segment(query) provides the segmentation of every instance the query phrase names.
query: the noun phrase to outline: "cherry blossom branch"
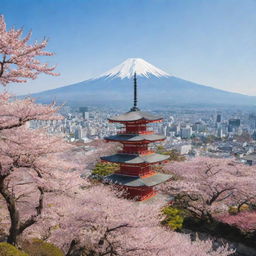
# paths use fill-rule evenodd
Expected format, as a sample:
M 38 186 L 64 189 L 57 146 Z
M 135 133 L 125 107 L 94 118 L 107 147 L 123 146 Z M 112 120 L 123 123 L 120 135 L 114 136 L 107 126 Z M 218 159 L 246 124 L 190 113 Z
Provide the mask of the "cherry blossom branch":
M 39 74 L 42 73 L 55 76 L 60 75 L 54 72 L 55 66 L 50 66 L 46 63 L 42 63 L 35 57 L 42 56 L 51 56 L 54 54 L 43 50 L 47 45 L 48 41 L 44 38 L 41 43 L 28 44 L 32 34 L 30 31 L 23 39 L 21 38 L 23 31 L 21 28 L 16 30 L 13 28 L 7 32 L 5 21 L 3 16 L 0 16 L 0 31 L 1 35 L 0 46 L 0 55 L 2 58 L 0 61 L 0 83 L 4 85 L 4 86 L 12 82 L 16 83 L 27 82 L 27 79 L 36 79 Z

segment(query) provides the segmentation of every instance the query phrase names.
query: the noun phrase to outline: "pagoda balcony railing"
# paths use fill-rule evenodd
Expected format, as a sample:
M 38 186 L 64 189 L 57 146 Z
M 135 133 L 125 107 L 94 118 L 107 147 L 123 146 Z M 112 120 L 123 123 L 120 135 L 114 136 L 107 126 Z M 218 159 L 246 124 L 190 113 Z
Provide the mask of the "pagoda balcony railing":
M 131 132 L 127 132 L 126 130 L 122 130 L 116 133 L 119 134 L 127 134 L 131 135 L 134 134 L 134 135 L 138 134 L 142 134 L 147 135 L 154 134 L 154 131 L 143 131 Z
M 135 171 L 126 170 L 128 171 L 124 170 L 119 170 L 115 173 L 120 174 L 122 174 L 128 176 L 137 177 L 141 177 L 143 178 L 151 176 L 155 174 L 156 174 L 156 172 L 151 170 L 149 171 L 139 171 L 133 170 Z
M 140 197 L 139 200 L 142 201 L 150 198 L 156 195 L 156 193 L 157 192 L 153 191 L 149 193 L 147 193 L 147 194 Z
M 143 155 L 146 155 L 151 154 L 156 152 L 149 150 L 144 150 L 130 151 L 124 151 L 122 150 L 117 153 L 119 154 L 130 154 L 135 155 L 133 154 L 137 155 L 139 154 Z

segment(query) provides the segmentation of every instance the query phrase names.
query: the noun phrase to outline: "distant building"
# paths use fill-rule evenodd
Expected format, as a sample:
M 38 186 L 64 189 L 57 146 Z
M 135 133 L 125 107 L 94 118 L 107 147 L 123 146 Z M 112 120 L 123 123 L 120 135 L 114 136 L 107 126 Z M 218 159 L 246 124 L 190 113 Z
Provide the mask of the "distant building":
M 192 135 L 192 127 L 184 127 L 186 128 L 181 128 L 181 138 L 183 139 L 187 139 L 191 137 Z
M 252 154 L 250 154 L 245 156 L 241 158 L 242 162 L 243 162 L 251 166 L 254 165 L 256 165 L 256 154 L 254 153 Z
M 228 123 L 228 132 L 234 132 L 236 129 L 237 131 L 240 126 L 240 119 L 230 119 Z
M 231 153 L 233 149 L 233 147 L 231 146 L 225 145 L 227 146 L 223 145 L 225 146 L 219 146 L 217 149 L 222 152 Z
M 217 114 L 216 122 L 219 123 L 221 123 L 221 114 Z
M 256 129 L 256 114 L 252 113 L 254 114 L 250 114 L 249 117 L 249 122 L 250 126 L 252 129 Z
M 178 125 L 174 125 L 170 128 L 170 132 L 174 132 L 175 134 L 175 136 L 181 135 L 180 134 L 181 129 L 179 123 Z
M 218 138 L 222 138 L 223 136 L 223 132 L 222 127 L 218 127 L 217 130 L 217 136 Z
M 90 119 L 89 118 L 89 112 L 83 112 L 83 118 L 86 120 Z
M 88 107 L 79 107 L 79 112 L 82 113 L 84 119 L 89 119 L 89 116 Z
M 202 125 L 202 122 L 197 122 L 193 125 L 192 130 L 194 130 L 196 132 L 201 132 L 205 131 L 205 127 L 203 123 Z
M 241 127 L 240 126 L 240 122 L 241 124 L 240 119 L 229 119 L 229 125 L 230 125 L 235 128 Z
M 252 135 L 252 139 L 256 141 L 256 130 L 255 130 Z
M 75 139 L 79 139 L 78 140 L 82 138 L 82 130 L 80 126 L 79 126 L 75 128 L 74 135 Z
M 192 149 L 192 145 L 190 144 L 177 144 L 179 145 L 175 145 L 174 148 L 176 151 L 182 155 L 186 155 L 189 154 Z
M 88 107 L 79 107 L 79 112 L 83 113 L 84 112 L 88 112 Z

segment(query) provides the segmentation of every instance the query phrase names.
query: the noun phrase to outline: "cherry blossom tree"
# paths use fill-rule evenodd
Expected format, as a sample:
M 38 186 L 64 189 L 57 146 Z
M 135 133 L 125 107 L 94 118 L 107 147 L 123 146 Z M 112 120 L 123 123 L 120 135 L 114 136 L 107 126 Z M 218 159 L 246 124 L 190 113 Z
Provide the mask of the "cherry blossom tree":
M 51 67 L 46 63 L 42 63 L 35 57 L 42 56 L 49 56 L 53 55 L 53 53 L 45 51 L 44 50 L 47 45 L 47 40 L 44 39 L 41 43 L 36 42 L 31 45 L 29 43 L 32 33 L 28 33 L 23 39 L 22 37 L 23 29 L 17 29 L 13 28 L 7 31 L 6 24 L 3 16 L 0 16 L 0 81 L 3 85 L 7 85 L 9 83 L 18 83 L 25 82 L 29 79 L 36 79 L 39 74 L 43 73 L 51 75 L 59 75 L 54 72 L 55 67 Z
M 92 255 L 98 256 L 109 255 L 125 255 L 129 256 L 140 255 L 146 256 L 153 255 L 165 256 L 174 254 L 183 256 L 202 255 L 222 256 L 232 254 L 225 246 L 213 251 L 211 240 L 191 242 L 189 235 L 180 234 L 173 232 L 162 227 L 159 224 L 163 217 L 159 212 L 164 203 L 158 200 L 141 203 L 126 200 L 120 197 L 120 192 L 114 191 L 112 187 L 103 185 L 93 186 L 86 180 L 81 179 L 77 172 L 73 173 L 63 173 L 60 175 L 62 192 L 58 192 L 53 196 L 49 195 L 42 217 L 32 228 L 27 229 L 23 235 L 24 239 L 37 236 L 44 240 L 55 244 L 62 248 L 66 256 L 73 255 Z
M 246 232 L 252 232 L 256 230 L 256 212 L 254 211 L 245 211 L 243 212 L 239 212 L 238 214 L 232 215 L 228 214 L 228 213 L 218 216 L 217 217 L 218 220 L 222 222 L 226 223 L 230 225 L 235 226 L 242 230 Z
M 83 176 L 87 176 L 88 177 L 91 173 L 91 171 L 95 166 L 97 162 L 101 161 L 100 158 L 101 156 L 108 155 L 116 153 L 118 149 L 117 144 L 117 143 L 106 142 L 103 140 L 95 140 L 88 143 L 83 143 L 82 145 L 78 146 L 75 145 L 71 150 L 65 152 L 62 156 L 65 159 L 69 162 L 75 163 L 77 167 L 77 171 L 79 171 Z
M 37 104 L 31 99 L 27 98 L 22 100 L 13 98 L 7 93 L 0 94 L 0 193 L 6 204 L 9 213 L 10 223 L 8 238 L 8 242 L 15 245 L 18 237 L 24 230 L 35 223 L 42 212 L 47 181 L 50 177 L 52 168 L 66 168 L 62 161 L 58 161 L 54 154 L 63 150 L 66 146 L 61 138 L 51 137 L 44 131 L 33 131 L 27 127 L 29 121 L 34 120 L 40 120 L 59 119 L 60 117 L 56 112 L 58 109 L 54 104 L 47 106 Z M 4 86 L 9 83 L 26 82 L 28 78 L 34 79 L 41 73 L 57 75 L 51 71 L 55 68 L 41 63 L 35 58 L 38 56 L 51 56 L 52 53 L 44 51 L 48 41 L 28 45 L 31 36 L 31 32 L 22 40 L 22 29 L 15 30 L 14 28 L 7 31 L 3 16 L 0 16 L 0 83 Z M 37 204 L 34 208 L 34 212 L 24 218 L 20 216 L 18 201 L 27 196 L 26 191 L 22 192 L 16 188 L 28 183 L 33 183 L 38 195 Z
M 202 218 L 212 221 L 214 216 L 220 213 L 227 212 L 230 206 L 237 206 L 238 210 L 245 204 L 251 205 L 255 204 L 256 186 L 255 176 L 256 172 L 255 168 L 247 166 L 229 159 L 224 159 L 202 158 L 198 157 L 186 162 L 174 162 L 166 165 L 165 172 L 171 173 L 176 176 L 176 181 L 173 181 L 163 186 L 164 191 L 175 196 L 176 201 L 191 212 L 195 217 Z

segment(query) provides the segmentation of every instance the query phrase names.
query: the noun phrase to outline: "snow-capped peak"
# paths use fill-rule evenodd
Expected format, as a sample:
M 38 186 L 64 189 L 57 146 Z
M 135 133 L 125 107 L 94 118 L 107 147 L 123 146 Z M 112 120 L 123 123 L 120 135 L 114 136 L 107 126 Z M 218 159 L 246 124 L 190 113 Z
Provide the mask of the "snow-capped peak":
M 151 64 L 140 58 L 129 58 L 123 62 L 119 65 L 104 73 L 97 77 L 95 78 L 100 78 L 104 77 L 109 78 L 114 78 L 118 77 L 122 79 L 127 78 L 133 78 L 135 71 L 137 76 L 143 76 L 149 78 L 150 76 L 161 77 L 166 77 L 170 76 L 169 74 L 156 67 Z

